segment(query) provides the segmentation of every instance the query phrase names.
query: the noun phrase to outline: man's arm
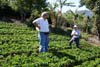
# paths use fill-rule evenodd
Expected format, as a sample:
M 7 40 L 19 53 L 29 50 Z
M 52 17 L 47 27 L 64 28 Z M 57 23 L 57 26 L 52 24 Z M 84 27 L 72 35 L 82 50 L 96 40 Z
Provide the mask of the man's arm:
M 71 36 L 75 35 L 74 34 L 74 30 L 72 30 Z
M 34 24 L 34 26 L 40 29 L 40 27 L 36 22 L 32 23 Z
M 36 22 L 32 22 L 36 28 L 37 31 L 40 31 L 40 27 Z
M 74 30 L 73 30 L 71 34 L 71 36 L 78 36 L 78 34 L 76 34 Z

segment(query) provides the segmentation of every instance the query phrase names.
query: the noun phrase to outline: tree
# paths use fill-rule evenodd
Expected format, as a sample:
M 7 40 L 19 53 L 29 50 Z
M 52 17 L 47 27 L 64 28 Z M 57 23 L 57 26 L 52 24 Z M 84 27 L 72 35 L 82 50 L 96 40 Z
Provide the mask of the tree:
M 83 5 L 84 5 L 88 6 L 86 7 L 92 10 L 96 7 L 97 3 L 99 0 L 82 0 L 79 2 Z
M 58 6 L 58 4 L 56 3 L 52 4 L 48 3 L 48 8 L 52 11 L 54 11 Z
M 60 24 L 64 24 L 62 22 L 62 17 L 63 19 L 62 14 L 62 10 L 63 6 L 70 6 L 74 7 L 76 6 L 72 4 L 75 4 L 71 2 L 69 3 L 67 3 L 67 0 L 56 0 L 57 3 L 60 8 L 60 11 L 59 9 L 57 19 L 56 23 L 58 27 L 62 25 Z
M 98 0 L 81 0 L 80 3 L 85 5 L 90 9 L 93 11 L 94 11 L 96 19 L 95 22 L 95 26 L 98 32 L 99 39 L 100 41 L 100 18 L 99 20 L 100 16 L 100 1 Z
M 56 0 L 56 3 L 57 1 L 59 8 L 60 6 L 60 11 L 62 12 L 63 5 L 64 6 L 70 6 L 74 7 L 76 6 L 72 4 L 75 4 L 71 2 L 67 3 L 66 4 L 67 0 Z
M 36 10 L 40 12 L 47 6 L 46 0 L 1 0 L 1 4 L 3 5 L 7 5 L 11 7 L 13 10 L 21 12 L 20 13 L 22 22 L 23 21 L 25 21 L 25 17 L 27 12 L 33 13 L 32 12 L 32 10 Z
M 48 7 L 49 11 L 50 9 L 50 17 L 52 20 L 51 19 L 53 27 L 56 27 L 57 23 L 56 25 L 56 14 L 55 10 L 58 6 L 58 4 L 56 3 L 50 4 L 49 2 Z

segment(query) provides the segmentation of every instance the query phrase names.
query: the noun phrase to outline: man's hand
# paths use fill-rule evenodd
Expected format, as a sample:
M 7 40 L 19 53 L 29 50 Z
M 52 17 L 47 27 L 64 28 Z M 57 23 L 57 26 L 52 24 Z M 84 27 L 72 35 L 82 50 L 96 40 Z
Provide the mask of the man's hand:
M 37 28 L 40 29 L 40 26 L 38 24 Z
M 39 27 L 36 27 L 36 30 L 39 31 L 40 31 Z

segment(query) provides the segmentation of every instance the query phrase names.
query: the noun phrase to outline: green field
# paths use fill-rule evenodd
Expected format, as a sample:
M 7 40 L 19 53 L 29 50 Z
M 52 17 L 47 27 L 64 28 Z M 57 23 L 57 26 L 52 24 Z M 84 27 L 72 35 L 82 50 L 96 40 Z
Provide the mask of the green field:
M 51 32 L 50 35 L 49 51 L 46 53 L 38 53 L 38 49 L 39 47 L 38 43 L 37 32 L 31 28 L 30 28 L 23 24 L 10 23 L 6 23 L 0 22 L 0 67 L 100 67 L 100 47 L 96 47 L 91 45 L 82 39 L 81 38 L 80 45 L 81 49 L 77 49 L 75 46 L 75 44 L 73 44 L 73 48 L 71 50 L 68 45 L 69 39 L 70 38 L 65 35 L 57 34 Z

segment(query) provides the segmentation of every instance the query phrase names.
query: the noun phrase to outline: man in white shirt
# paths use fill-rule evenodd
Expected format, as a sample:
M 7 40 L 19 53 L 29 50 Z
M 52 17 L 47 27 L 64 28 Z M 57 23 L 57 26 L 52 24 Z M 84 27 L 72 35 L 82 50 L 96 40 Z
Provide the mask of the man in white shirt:
M 78 47 L 79 49 L 79 41 L 80 33 L 80 29 L 79 31 L 77 25 L 74 25 L 73 30 L 71 34 L 72 37 L 69 43 L 69 46 L 72 47 L 73 40 L 74 41 L 75 41 L 77 49 Z
M 42 13 L 40 18 L 38 18 L 32 22 L 36 27 L 37 32 L 38 30 L 38 35 L 40 43 L 39 52 L 47 52 L 48 51 L 49 37 L 49 24 L 47 19 L 49 16 L 47 12 L 44 12 Z

